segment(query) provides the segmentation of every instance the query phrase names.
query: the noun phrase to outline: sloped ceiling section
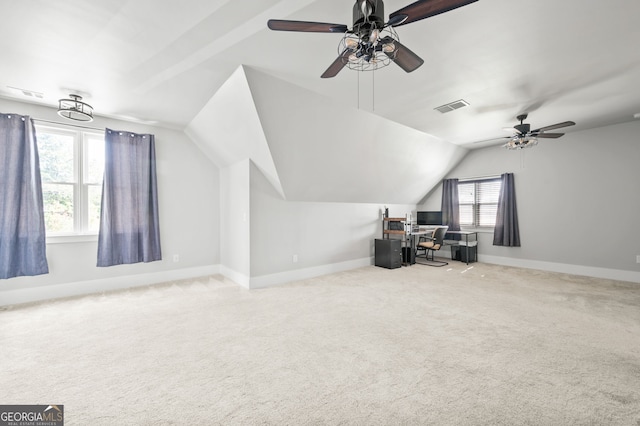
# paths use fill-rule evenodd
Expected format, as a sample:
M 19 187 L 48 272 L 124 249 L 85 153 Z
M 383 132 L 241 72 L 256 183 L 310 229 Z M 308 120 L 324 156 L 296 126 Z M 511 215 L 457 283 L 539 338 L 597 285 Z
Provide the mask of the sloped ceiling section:
M 239 67 L 221 87 L 185 129 L 185 134 L 221 169 L 237 163 L 248 158 L 262 171 L 267 179 L 284 198 L 284 193 L 259 120 L 243 68 Z
M 185 132 L 218 167 L 225 168 L 249 157 L 283 198 L 290 201 L 336 202 L 403 204 L 418 204 L 467 153 L 466 149 L 359 109 L 343 106 L 321 95 L 259 71 L 248 67 L 239 67 L 184 130 Z
M 383 203 L 396 204 L 419 203 L 466 154 L 467 150 L 427 134 L 385 119 L 369 112 L 341 105 L 316 93 L 245 66 L 245 73 L 262 126 L 286 199 L 293 201 Z

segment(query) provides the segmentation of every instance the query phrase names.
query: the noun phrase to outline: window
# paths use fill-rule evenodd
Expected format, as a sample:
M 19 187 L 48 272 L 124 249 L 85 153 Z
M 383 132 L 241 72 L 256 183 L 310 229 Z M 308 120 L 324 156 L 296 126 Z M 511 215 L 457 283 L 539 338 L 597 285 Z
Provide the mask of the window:
M 79 131 L 37 125 L 36 129 L 43 190 L 45 225 L 48 236 L 97 234 L 99 229 L 102 183 L 104 167 L 104 133 Z
M 474 227 L 494 227 L 495 225 L 498 203 L 501 186 L 501 178 L 492 178 L 469 181 L 462 181 L 458 183 L 460 216 L 460 225 Z

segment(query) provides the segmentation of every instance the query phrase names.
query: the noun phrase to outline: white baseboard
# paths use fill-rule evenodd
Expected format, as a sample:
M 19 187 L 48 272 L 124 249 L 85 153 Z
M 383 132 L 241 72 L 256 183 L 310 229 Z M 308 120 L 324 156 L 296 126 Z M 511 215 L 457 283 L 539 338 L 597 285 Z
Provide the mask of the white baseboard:
M 78 296 L 163 283 L 172 281 L 220 274 L 247 289 L 259 289 L 296 281 L 367 266 L 374 264 L 373 256 L 354 260 L 260 276 L 252 278 L 221 265 L 188 268 L 109 278 L 4 291 L 0 291 L 0 306 L 15 305 L 53 299 Z M 568 264 L 486 255 L 478 255 L 479 262 L 532 269 L 640 283 L 640 272 L 610 269 Z
M 53 299 L 78 296 L 150 285 L 191 278 L 220 274 L 220 265 L 211 265 L 207 266 L 179 269 L 149 273 L 75 282 L 5 291 L 0 292 L 0 306 L 4 306 L 35 302 Z
M 307 268 L 302 269 L 298 269 L 272 274 L 255 277 L 251 278 L 249 288 L 253 289 L 264 288 L 299 280 L 307 279 L 329 274 L 362 267 L 372 265 L 375 260 L 371 257 L 359 259 Z
M 229 268 L 223 265 L 220 265 L 220 274 L 226 278 L 245 288 L 250 289 L 250 277 Z
M 608 279 L 640 283 L 640 272 L 594 267 L 580 265 L 566 264 L 542 261 L 495 256 L 478 254 L 478 260 L 481 262 L 509 266 L 563 273 Z

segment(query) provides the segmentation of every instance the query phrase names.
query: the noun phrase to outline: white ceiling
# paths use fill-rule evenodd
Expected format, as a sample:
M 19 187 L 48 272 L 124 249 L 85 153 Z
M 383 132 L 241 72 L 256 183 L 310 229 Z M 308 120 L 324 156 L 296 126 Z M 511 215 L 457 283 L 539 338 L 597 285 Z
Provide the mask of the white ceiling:
M 634 120 L 633 115 L 640 112 L 640 24 L 640 0 L 482 0 L 447 13 L 396 28 L 402 42 L 426 61 L 423 66 L 409 75 L 394 64 L 374 73 L 359 73 L 346 68 L 332 80 L 319 77 L 336 57 L 340 34 L 273 32 L 265 27 L 269 18 L 328 22 L 351 25 L 352 0 L 183 0 L 179 2 L 163 0 L 43 0 L 17 1 L 0 0 L 0 96 L 53 105 L 68 93 L 81 93 L 97 114 L 184 129 L 240 64 L 250 66 L 335 99 L 343 104 L 369 110 L 394 121 L 469 148 L 483 146 L 475 142 L 506 135 L 501 128 L 515 125 L 518 113 L 530 112 L 528 122 L 535 128 L 569 120 L 578 123 L 566 132 Z M 437 106 L 460 99 L 466 100 L 471 106 L 445 114 L 433 110 Z M 385 0 L 386 15 L 411 3 L 405 0 Z M 43 99 L 32 98 L 8 87 L 43 93 Z M 543 143 L 559 143 L 548 139 Z

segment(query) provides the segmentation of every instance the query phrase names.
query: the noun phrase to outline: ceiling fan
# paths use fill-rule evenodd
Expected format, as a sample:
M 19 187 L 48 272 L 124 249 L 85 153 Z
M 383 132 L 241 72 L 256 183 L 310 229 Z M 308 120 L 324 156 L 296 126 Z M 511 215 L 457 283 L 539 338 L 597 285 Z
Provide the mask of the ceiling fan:
M 521 123 L 511 128 L 504 128 L 505 131 L 513 132 L 512 136 L 507 137 L 508 141 L 503 147 L 510 149 L 521 149 L 531 147 L 537 145 L 538 141 L 538 138 L 558 138 L 564 135 L 564 133 L 547 133 L 547 131 L 575 125 L 576 123 L 572 121 L 567 121 L 547 126 L 532 130 L 530 124 L 523 122 L 529 116 L 526 114 L 522 114 L 516 117 Z
M 474 2 L 479 0 L 419 0 L 389 15 L 389 19 L 385 24 L 384 15 L 384 5 L 382 0 L 356 0 L 353 9 L 353 26 L 349 30 L 348 25 L 305 21 L 280 20 L 272 19 L 268 21 L 268 26 L 271 30 L 284 31 L 332 33 L 340 33 L 345 34 L 338 48 L 339 56 L 320 77 L 327 78 L 336 76 L 345 65 L 352 69 L 363 70 L 373 70 L 388 65 L 392 60 L 406 72 L 412 72 L 423 64 L 423 60 L 411 50 L 401 44 L 394 28 L 446 12 Z

